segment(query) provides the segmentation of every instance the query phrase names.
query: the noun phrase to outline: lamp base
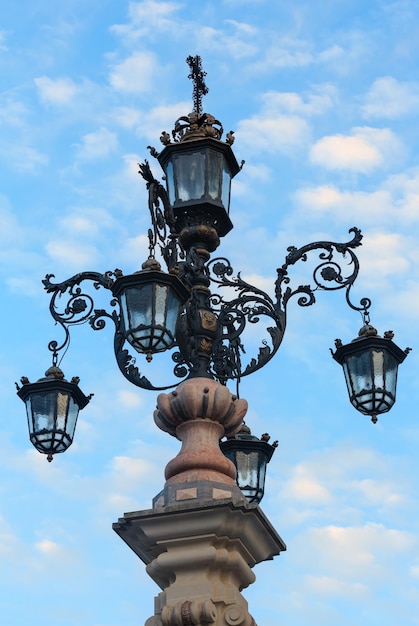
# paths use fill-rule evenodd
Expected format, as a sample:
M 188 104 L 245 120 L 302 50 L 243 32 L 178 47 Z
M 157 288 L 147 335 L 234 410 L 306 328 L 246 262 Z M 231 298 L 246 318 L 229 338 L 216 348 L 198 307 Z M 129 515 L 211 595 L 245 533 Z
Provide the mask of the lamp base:
M 146 626 L 186 626 L 192 624 L 219 626 L 257 626 L 249 612 L 247 603 L 240 590 L 250 585 L 256 579 L 252 569 L 255 564 L 272 559 L 287 547 L 258 506 L 250 505 L 243 501 L 234 503 L 231 498 L 217 501 L 180 501 L 159 511 L 151 510 L 127 513 L 112 526 L 115 531 L 146 565 L 147 572 L 162 590 L 155 599 L 155 614 L 146 621 Z

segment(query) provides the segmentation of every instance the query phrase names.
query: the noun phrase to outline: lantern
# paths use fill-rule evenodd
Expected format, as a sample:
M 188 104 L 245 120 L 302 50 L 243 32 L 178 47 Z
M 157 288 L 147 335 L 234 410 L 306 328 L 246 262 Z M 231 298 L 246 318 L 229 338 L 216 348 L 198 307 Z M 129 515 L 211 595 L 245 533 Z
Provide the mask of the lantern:
M 52 461 L 54 454 L 64 452 L 72 444 L 79 411 L 87 405 L 92 396 L 85 396 L 78 386 L 79 379 L 75 377 L 69 383 L 65 378 L 61 369 L 54 365 L 45 372 L 45 378 L 41 378 L 35 383 L 30 383 L 26 377 L 21 378 L 22 387 L 18 387 L 18 396 L 26 403 L 28 425 L 30 441 L 39 452 L 47 455 L 47 460 Z
M 237 174 L 240 169 L 230 145 L 210 137 L 195 139 L 191 139 L 191 133 L 178 143 L 168 143 L 164 149 L 158 156 L 159 162 L 165 173 L 168 197 L 179 229 L 203 222 L 203 215 L 205 221 L 216 229 L 218 236 L 225 236 L 233 227 L 229 215 L 231 179 Z
M 349 344 L 343 345 L 340 340 L 336 340 L 336 352 L 332 353 L 333 357 L 343 368 L 350 401 L 357 410 L 366 415 L 370 415 L 373 423 L 377 423 L 377 416 L 390 410 L 396 399 L 396 390 L 398 365 L 404 361 L 410 349 L 402 350 L 392 341 L 394 334 L 390 331 L 385 332 L 383 337 L 378 336 L 376 329 L 367 323 L 359 332 L 359 336 Z
M 113 295 L 118 298 L 120 304 L 121 320 L 121 329 L 124 337 L 136 351 L 147 355 L 147 361 L 151 360 L 153 354 L 167 350 L 175 345 L 175 329 L 180 307 L 189 296 L 189 292 L 175 275 L 162 272 L 159 265 L 152 258 L 142 266 L 148 269 L 126 276 L 119 276 L 112 287 Z
M 266 473 L 266 468 L 278 444 L 277 440 L 273 445 L 268 443 L 270 437 L 266 434 L 262 435 L 261 440 L 251 434 L 250 429 L 243 423 L 242 429 L 235 435 L 220 443 L 221 450 L 226 457 L 234 463 L 237 471 L 237 484 L 249 503 L 258 503 L 263 499 Z

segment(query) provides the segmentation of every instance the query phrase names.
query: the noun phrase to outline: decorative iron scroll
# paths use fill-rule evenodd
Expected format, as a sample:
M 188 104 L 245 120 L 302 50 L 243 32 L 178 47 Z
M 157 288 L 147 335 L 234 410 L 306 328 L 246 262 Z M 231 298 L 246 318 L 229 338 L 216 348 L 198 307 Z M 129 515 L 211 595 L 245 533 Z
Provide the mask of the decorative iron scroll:
M 370 299 L 363 298 L 358 307 L 350 300 L 350 290 L 357 277 L 359 270 L 359 261 L 353 249 L 361 245 L 362 235 L 360 230 L 354 227 L 348 231 L 355 234 L 348 243 L 340 243 L 325 241 L 311 243 L 300 248 L 289 247 L 285 262 L 277 271 L 278 276 L 275 282 L 275 302 L 268 294 L 244 280 L 240 274 L 232 278 L 233 270 L 228 260 L 223 258 L 213 259 L 208 265 L 211 282 L 222 288 L 231 286 L 238 294 L 233 300 L 226 300 L 224 295 L 212 294 L 211 301 L 215 312 L 218 317 L 219 329 L 218 337 L 213 347 L 213 375 L 224 383 L 229 379 L 239 379 L 261 368 L 274 356 L 281 344 L 286 329 L 286 313 L 287 305 L 291 297 L 299 295 L 297 303 L 301 306 L 309 306 L 315 303 L 315 290 L 331 290 L 346 289 L 346 300 L 350 308 L 362 312 L 365 317 L 371 305 Z M 242 365 L 242 356 L 245 352 L 245 347 L 240 338 L 247 324 L 257 324 L 263 317 L 273 324 L 266 327 L 269 338 L 263 341 L 257 354 L 249 360 L 247 364 Z M 298 261 L 307 262 L 309 253 L 320 249 L 319 258 L 321 262 L 314 268 L 312 276 L 312 284 L 299 286 L 291 290 L 288 269 Z M 335 258 L 336 253 L 348 259 L 347 264 L 352 270 L 348 275 L 344 274 L 340 263 Z

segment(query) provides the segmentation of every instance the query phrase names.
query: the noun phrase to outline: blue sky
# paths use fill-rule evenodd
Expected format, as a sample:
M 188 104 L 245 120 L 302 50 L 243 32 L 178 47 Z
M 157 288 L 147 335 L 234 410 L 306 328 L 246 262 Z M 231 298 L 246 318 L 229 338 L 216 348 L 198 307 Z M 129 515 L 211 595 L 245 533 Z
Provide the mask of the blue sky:
M 203 107 L 236 132 L 235 155 L 247 163 L 234 181 L 230 216 L 235 228 L 218 249 L 244 277 L 271 291 L 276 268 L 284 262 L 287 247 L 324 239 L 346 242 L 351 226 L 362 228 L 361 270 L 353 298 L 372 297 L 371 321 L 381 333 L 392 328 L 398 345 L 414 349 L 400 369 L 397 404 L 376 426 L 349 406 L 342 372 L 328 352 L 336 337 L 351 341 L 361 325 L 361 317 L 345 305 L 343 293 L 317 293 L 317 304 L 306 310 L 290 302 L 286 336 L 277 357 L 261 371 L 243 381 L 240 394 L 250 402 L 247 421 L 256 435 L 268 431 L 280 444 L 269 466 L 263 509 L 289 547 L 282 557 L 256 567 L 257 582 L 244 592 L 257 624 L 312 626 L 417 626 L 419 622 L 419 548 L 418 383 L 419 225 L 418 108 L 419 18 L 416 0 L 265 1 L 229 0 L 190 2 L 76 0 L 19 2 L 3 0 L 0 16 L 0 273 L 2 282 L 0 386 L 3 418 L 0 427 L 0 606 L 4 625 L 116 626 L 122 623 L 142 624 L 153 612 L 153 597 L 158 591 L 141 564 L 110 528 L 122 513 L 147 508 L 162 486 L 164 465 L 177 453 L 179 443 L 156 429 L 152 417 L 156 394 L 136 389 L 120 375 L 113 356 L 111 327 L 97 333 L 84 326 L 73 328 L 71 346 L 61 365 L 67 376 L 80 375 L 83 392 L 96 394 L 88 407 L 81 413 L 73 446 L 50 465 L 29 444 L 23 403 L 15 395 L 14 384 L 23 374 L 36 381 L 51 364 L 47 343 L 62 336 L 51 320 L 41 279 L 50 272 L 60 281 L 82 270 L 135 272 L 147 256 L 148 209 L 145 189 L 136 164 L 148 157 L 147 145 L 159 146 L 160 134 L 191 109 L 191 89 L 185 58 L 200 53 L 210 90 Z M 310 282 L 309 264 L 293 268 L 293 285 Z M 158 380 L 173 380 L 166 363 L 152 365 Z

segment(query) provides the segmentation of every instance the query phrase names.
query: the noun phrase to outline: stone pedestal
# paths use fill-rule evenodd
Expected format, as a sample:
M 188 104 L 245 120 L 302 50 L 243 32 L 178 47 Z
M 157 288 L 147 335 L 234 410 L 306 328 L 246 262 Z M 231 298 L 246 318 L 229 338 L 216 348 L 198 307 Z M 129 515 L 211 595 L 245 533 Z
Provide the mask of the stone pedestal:
M 113 527 L 116 532 L 147 566 L 147 572 L 162 590 L 155 599 L 155 614 L 146 621 L 146 626 L 256 626 L 241 591 L 255 580 L 252 569 L 255 564 L 273 558 L 287 547 L 257 505 L 249 505 L 236 483 L 235 465 L 223 455 L 218 442 L 225 435 L 232 435 L 240 429 L 247 407 L 246 401 L 238 399 L 223 385 L 208 378 L 197 378 L 184 381 L 172 394 L 159 394 L 154 419 L 159 427 L 182 441 L 181 451 L 166 467 L 164 489 L 153 499 L 153 509 L 125 514 Z
M 252 569 L 255 564 L 272 558 L 287 548 L 284 543 L 258 506 L 227 500 L 201 502 L 193 500 L 166 507 L 158 513 L 154 510 L 127 513 L 113 527 L 117 533 L 147 566 L 147 572 L 162 590 L 155 600 L 155 615 L 147 620 L 146 626 L 257 626 L 248 611 L 247 603 L 240 591 L 256 580 Z

